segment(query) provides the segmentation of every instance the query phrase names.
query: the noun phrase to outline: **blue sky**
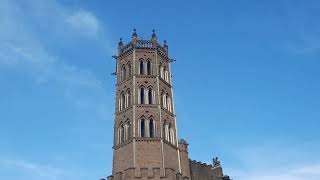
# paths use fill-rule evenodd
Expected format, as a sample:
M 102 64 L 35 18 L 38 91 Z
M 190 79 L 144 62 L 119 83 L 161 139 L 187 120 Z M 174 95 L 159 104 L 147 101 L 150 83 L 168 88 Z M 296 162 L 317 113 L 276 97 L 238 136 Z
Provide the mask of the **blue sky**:
M 0 0 L 0 179 L 62 180 L 71 179 L 83 180 L 96 179 L 111 174 L 115 80 L 110 74 L 114 71 L 115 65 L 111 57 L 117 52 L 116 46 L 120 36 L 128 43 L 133 28 L 137 28 L 139 37 L 150 38 L 152 29 L 156 29 L 160 41 L 167 39 L 171 58 L 178 60 L 172 64 L 175 101 L 179 136 L 188 139 L 190 158 L 210 163 L 213 156 L 219 156 L 227 174 L 238 180 L 316 180 L 320 179 L 320 82 L 320 36 L 319 13 L 320 3 L 316 1 L 279 0 L 275 1 L 217 1 L 134 1 L 26 0 Z

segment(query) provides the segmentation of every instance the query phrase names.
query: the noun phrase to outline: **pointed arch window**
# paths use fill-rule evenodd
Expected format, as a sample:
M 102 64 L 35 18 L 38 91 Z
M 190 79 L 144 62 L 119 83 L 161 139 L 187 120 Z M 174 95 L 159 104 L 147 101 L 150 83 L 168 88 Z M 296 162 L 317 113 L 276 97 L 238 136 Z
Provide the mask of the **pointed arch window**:
M 144 74 L 144 63 L 145 62 L 141 61 L 139 63 L 139 74 L 142 75 Z
M 163 69 L 162 64 L 160 64 L 159 67 L 158 72 L 159 70 L 158 74 L 162 79 L 162 67 Z
M 130 62 L 128 65 L 128 77 L 131 77 L 132 73 L 132 70 Z
M 129 119 L 128 119 L 126 123 L 125 130 L 126 133 L 124 134 L 126 135 L 125 138 L 126 141 L 130 139 L 131 137 L 131 123 Z
M 145 90 L 142 86 L 139 90 L 139 94 L 138 95 L 139 97 L 138 98 L 139 104 L 145 104 Z
M 141 137 L 145 137 L 145 120 L 143 119 L 141 119 L 140 124 L 140 135 Z
M 169 112 L 172 112 L 172 106 L 171 99 L 168 95 L 167 98 L 167 108 Z
M 118 134 L 118 141 L 120 145 L 124 140 L 124 125 L 122 123 L 119 125 Z
M 164 67 L 163 72 L 163 78 L 166 82 L 166 67 Z
M 171 128 L 172 128 L 171 123 L 169 123 L 168 130 L 168 141 L 172 142 L 171 141 L 172 137 Z
M 122 67 L 122 80 L 125 80 L 126 78 L 126 68 L 124 64 Z
M 166 120 L 165 120 L 162 127 L 162 138 L 166 139 Z
M 121 96 L 121 110 L 125 109 L 126 107 L 126 98 L 124 93 L 122 93 Z
M 169 74 L 167 70 L 164 72 L 164 80 L 167 82 L 169 82 Z
M 162 97 L 162 103 L 164 108 L 166 109 L 167 107 L 166 94 L 163 94 Z
M 153 91 L 150 87 L 148 90 L 148 100 L 149 104 L 154 104 L 153 97 Z
M 173 127 L 171 127 L 170 130 L 170 142 L 173 144 L 175 144 L 175 135 Z
M 131 95 L 131 91 L 129 89 L 127 92 L 127 107 L 129 107 L 133 104 L 130 103 L 132 102 L 131 97 L 132 99 Z
M 149 61 L 151 60 L 147 61 L 147 75 L 151 75 L 152 74 L 152 70 L 151 61 Z
M 149 122 L 149 135 L 151 138 L 155 137 L 155 124 L 153 119 L 150 119 Z

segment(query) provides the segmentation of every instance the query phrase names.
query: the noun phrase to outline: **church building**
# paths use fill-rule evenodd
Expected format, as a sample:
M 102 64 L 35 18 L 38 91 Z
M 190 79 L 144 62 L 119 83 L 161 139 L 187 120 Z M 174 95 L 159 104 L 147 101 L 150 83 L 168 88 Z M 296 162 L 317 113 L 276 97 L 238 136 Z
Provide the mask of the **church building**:
M 176 118 L 173 94 L 170 63 L 173 61 L 169 57 L 168 45 L 166 41 L 162 44 L 157 43 L 157 37 L 154 30 L 149 40 L 140 39 L 134 29 L 131 42 L 124 44 L 121 39 L 118 45 L 118 55 L 113 57 L 116 59 L 116 101 L 114 125 L 113 164 L 112 174 L 106 178 L 109 180 L 145 180 L 149 179 L 164 180 L 229 180 L 230 178 L 224 174 L 220 163 L 218 159 L 214 158 L 212 164 L 207 164 L 188 159 L 188 144 L 186 140 L 178 138 L 178 133 L 176 123 Z

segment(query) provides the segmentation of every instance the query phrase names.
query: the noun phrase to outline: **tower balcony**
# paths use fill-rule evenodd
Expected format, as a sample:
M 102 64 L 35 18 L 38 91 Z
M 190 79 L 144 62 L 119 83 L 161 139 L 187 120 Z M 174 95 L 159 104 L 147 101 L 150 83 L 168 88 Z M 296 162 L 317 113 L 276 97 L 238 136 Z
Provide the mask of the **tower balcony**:
M 129 53 L 134 49 L 142 49 L 153 50 L 157 50 L 158 54 L 168 59 L 168 51 L 166 47 L 164 46 L 162 46 L 158 43 L 156 41 L 150 40 L 134 39 L 134 40 L 125 45 L 121 46 L 119 46 L 119 57 L 121 57 L 128 53 Z

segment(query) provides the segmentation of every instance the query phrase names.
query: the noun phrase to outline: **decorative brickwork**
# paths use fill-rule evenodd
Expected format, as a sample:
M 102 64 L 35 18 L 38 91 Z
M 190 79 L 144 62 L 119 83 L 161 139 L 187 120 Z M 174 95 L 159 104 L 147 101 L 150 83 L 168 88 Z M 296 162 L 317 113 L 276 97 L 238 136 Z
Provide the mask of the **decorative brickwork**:
M 157 41 L 157 37 L 154 30 L 150 40 L 145 40 L 139 39 L 135 29 L 130 43 L 124 44 L 121 38 L 118 47 L 118 55 L 114 56 L 116 60 L 116 74 L 117 78 L 116 91 L 116 100 L 114 128 L 113 163 L 112 175 L 108 177 L 108 180 L 132 180 L 136 179 L 143 180 L 147 179 L 164 180 L 227 180 L 223 173 L 220 165 L 207 165 L 194 161 L 190 161 L 188 157 L 188 143 L 183 139 L 179 141 L 176 125 L 176 117 L 174 107 L 174 102 L 170 66 L 171 60 L 168 56 L 168 46 L 166 40 L 162 46 Z

